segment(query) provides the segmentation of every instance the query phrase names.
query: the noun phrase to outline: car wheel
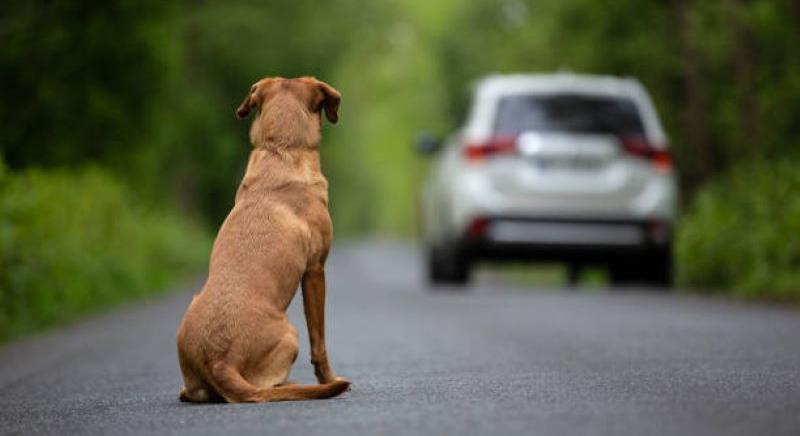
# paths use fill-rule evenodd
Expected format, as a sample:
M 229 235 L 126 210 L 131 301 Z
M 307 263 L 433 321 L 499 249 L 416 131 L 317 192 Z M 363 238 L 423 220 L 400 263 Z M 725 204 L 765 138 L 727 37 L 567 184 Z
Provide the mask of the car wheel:
M 448 246 L 444 248 L 428 248 L 428 277 L 430 282 L 435 285 L 464 285 L 468 283 L 470 270 L 470 263 L 464 254 L 459 250 L 452 246 Z

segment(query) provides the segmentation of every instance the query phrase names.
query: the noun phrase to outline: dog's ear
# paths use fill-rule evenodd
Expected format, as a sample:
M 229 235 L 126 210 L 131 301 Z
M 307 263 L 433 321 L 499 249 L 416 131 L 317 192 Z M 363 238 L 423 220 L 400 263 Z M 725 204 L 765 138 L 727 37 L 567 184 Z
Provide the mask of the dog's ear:
M 317 81 L 317 85 L 322 93 L 321 107 L 324 108 L 325 114 L 329 121 L 334 124 L 338 122 L 338 112 L 341 100 L 341 93 L 325 82 Z
M 237 118 L 242 119 L 246 117 L 250 113 L 251 109 L 255 106 L 255 100 L 254 95 L 257 88 L 257 84 L 253 84 L 250 90 L 245 98 L 236 110 L 236 114 Z

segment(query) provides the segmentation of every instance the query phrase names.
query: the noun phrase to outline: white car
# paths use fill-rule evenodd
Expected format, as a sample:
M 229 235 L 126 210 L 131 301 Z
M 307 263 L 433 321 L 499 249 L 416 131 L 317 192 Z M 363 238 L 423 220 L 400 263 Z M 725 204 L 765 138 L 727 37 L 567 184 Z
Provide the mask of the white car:
M 421 201 L 421 231 L 428 256 L 429 279 L 434 283 L 466 284 L 474 263 L 483 260 L 532 260 L 565 261 L 570 268 L 570 279 L 575 281 L 582 266 L 592 264 L 607 266 L 612 283 L 638 282 L 666 286 L 671 282 L 671 246 L 677 199 L 676 179 L 666 136 L 649 95 L 636 79 L 558 73 L 537 75 L 492 75 L 477 82 L 465 123 L 442 144 L 425 136 L 417 144 L 424 153 L 437 153 L 435 165 L 424 184 Z

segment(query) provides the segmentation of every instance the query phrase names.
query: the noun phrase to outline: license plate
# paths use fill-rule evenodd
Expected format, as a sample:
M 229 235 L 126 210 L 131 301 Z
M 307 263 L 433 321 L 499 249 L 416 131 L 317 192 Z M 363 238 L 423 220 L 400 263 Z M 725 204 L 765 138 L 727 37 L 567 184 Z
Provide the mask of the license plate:
M 498 242 L 561 245 L 596 245 L 631 246 L 640 245 L 644 240 L 644 234 L 639 226 L 624 224 L 586 223 L 531 222 L 498 221 L 491 224 L 488 234 L 489 239 Z
M 603 161 L 589 157 L 576 156 L 572 157 L 562 157 L 554 158 L 538 157 L 532 159 L 532 164 L 539 169 L 554 170 L 569 170 L 592 171 L 600 169 L 603 167 Z

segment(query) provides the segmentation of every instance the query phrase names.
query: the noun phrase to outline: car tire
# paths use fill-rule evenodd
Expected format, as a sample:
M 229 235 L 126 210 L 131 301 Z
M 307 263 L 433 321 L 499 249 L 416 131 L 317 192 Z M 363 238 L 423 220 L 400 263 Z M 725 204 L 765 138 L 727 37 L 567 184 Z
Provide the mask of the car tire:
M 462 286 L 468 283 L 470 272 L 470 263 L 465 255 L 458 248 L 451 246 L 444 247 L 432 247 L 428 249 L 428 276 L 429 282 L 435 285 L 455 285 Z

